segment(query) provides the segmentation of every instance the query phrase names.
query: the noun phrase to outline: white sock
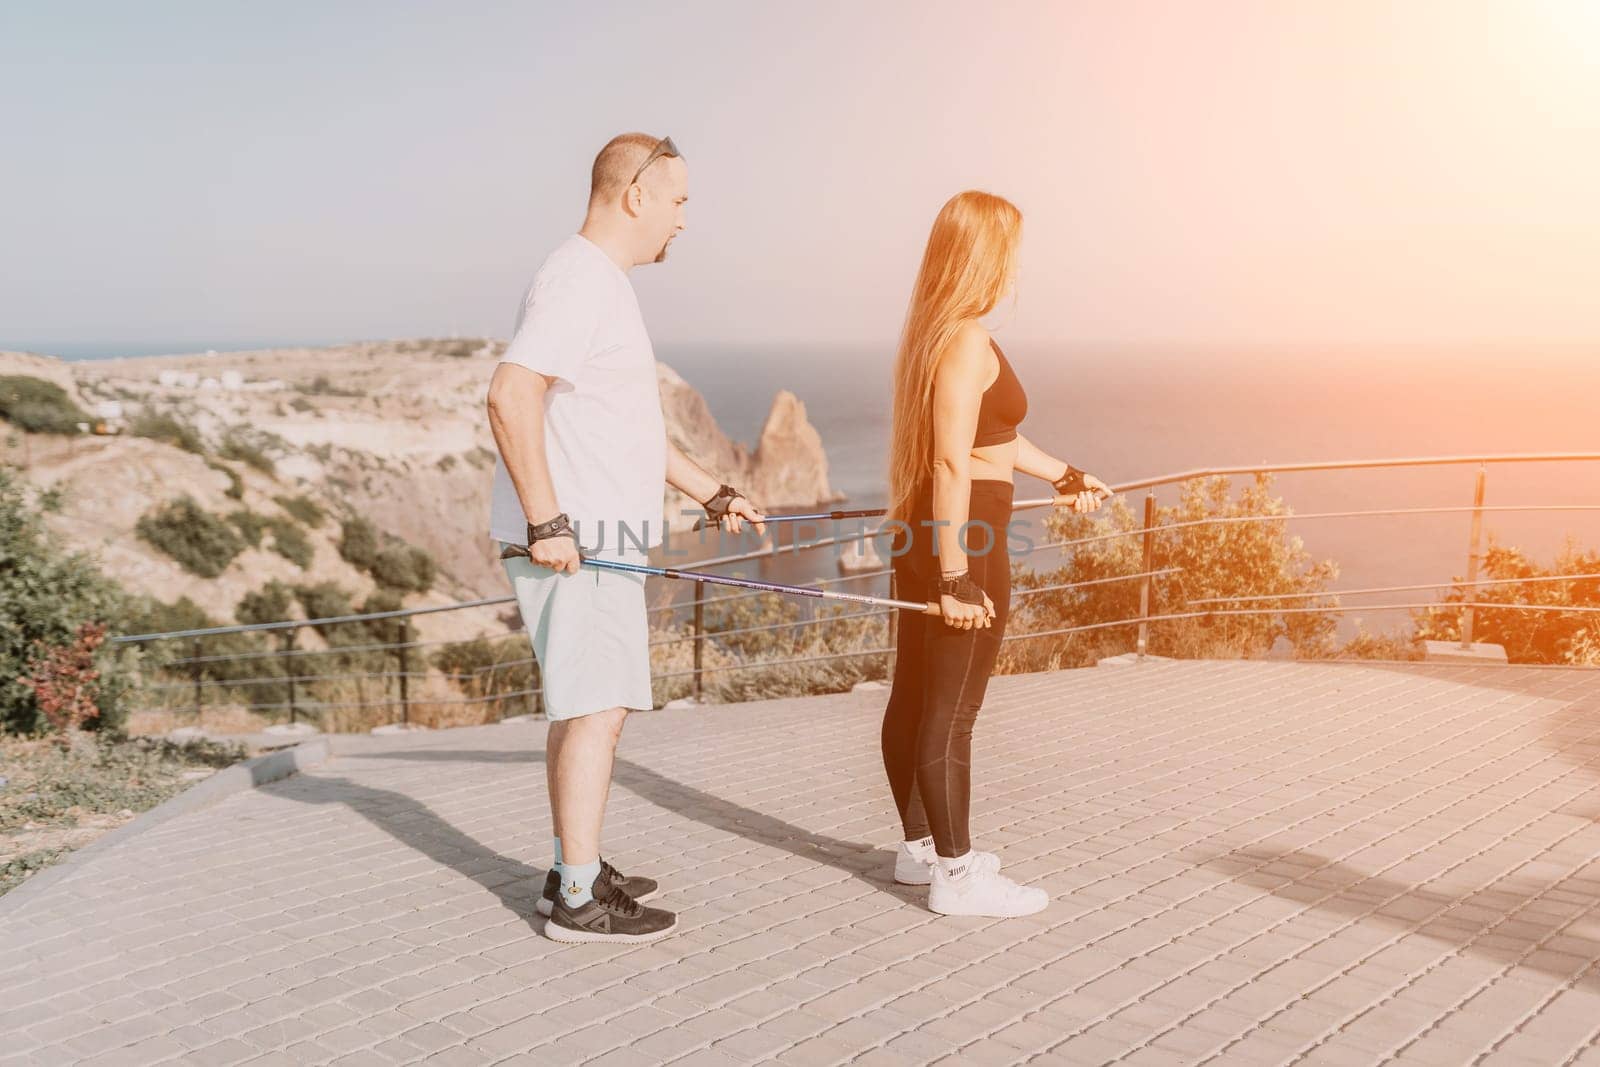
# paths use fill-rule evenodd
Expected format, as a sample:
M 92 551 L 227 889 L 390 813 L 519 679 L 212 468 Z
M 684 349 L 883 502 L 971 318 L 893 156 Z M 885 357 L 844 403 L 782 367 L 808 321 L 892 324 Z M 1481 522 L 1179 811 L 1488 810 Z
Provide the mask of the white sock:
M 973 850 L 969 849 L 964 855 L 954 858 L 938 857 L 937 862 L 945 877 L 951 879 L 958 879 L 962 877 L 970 870 L 974 856 Z
M 930 835 L 917 840 L 908 840 L 904 842 L 907 851 L 913 858 L 925 862 L 932 862 L 934 854 L 934 838 Z

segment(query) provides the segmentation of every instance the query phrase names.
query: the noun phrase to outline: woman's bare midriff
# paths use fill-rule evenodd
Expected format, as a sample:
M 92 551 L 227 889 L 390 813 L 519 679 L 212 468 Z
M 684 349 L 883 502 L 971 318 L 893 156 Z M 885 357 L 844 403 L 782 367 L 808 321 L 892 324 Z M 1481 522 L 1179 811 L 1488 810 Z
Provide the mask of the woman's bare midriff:
M 1018 447 L 1017 440 L 1013 440 L 1002 444 L 975 447 L 970 451 L 969 466 L 969 475 L 971 479 L 1001 480 L 1009 482 L 1013 481 L 1013 470 Z

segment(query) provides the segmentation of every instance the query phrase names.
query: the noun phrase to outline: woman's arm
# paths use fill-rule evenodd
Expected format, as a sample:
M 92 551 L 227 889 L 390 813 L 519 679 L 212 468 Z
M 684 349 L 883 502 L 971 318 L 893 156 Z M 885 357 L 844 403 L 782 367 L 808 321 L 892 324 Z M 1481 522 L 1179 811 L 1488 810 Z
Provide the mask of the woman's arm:
M 960 544 L 960 528 L 969 520 L 970 478 L 970 458 L 987 372 L 988 341 L 986 332 L 974 322 L 961 329 L 938 363 L 934 374 L 932 508 L 940 569 L 944 575 L 958 574 L 967 569 L 967 560 Z
M 1013 466 L 1015 470 L 1040 478 L 1048 482 L 1059 480 L 1066 471 L 1068 464 L 1064 461 L 1051 456 L 1040 449 L 1019 432 L 1017 436 L 1018 446 Z
M 1019 433 L 1017 438 L 1018 447 L 1014 464 L 1015 469 L 1053 483 L 1060 481 L 1070 468 L 1067 462 L 1054 457 L 1043 451 Z M 1111 495 L 1111 490 L 1102 480 L 1085 472 L 1083 476 L 1083 490 L 1067 497 L 1057 492 L 1056 506 L 1070 506 L 1080 512 L 1098 510 L 1100 499 L 1096 491 L 1103 491 L 1107 497 Z

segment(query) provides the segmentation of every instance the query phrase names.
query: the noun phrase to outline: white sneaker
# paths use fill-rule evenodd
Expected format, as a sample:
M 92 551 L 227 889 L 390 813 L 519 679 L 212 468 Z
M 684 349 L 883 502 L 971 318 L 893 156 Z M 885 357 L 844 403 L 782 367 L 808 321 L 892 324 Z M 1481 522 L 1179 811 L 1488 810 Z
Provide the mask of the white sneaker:
M 915 851 L 903 840 L 896 850 L 894 879 L 896 883 L 907 885 L 929 885 L 932 880 L 932 870 L 937 864 L 937 853 L 930 847 L 924 852 Z M 1000 859 L 993 853 L 974 851 L 973 866 L 976 870 L 996 871 L 1000 870 Z
M 974 863 L 965 873 L 953 878 L 946 874 L 940 865 L 934 863 L 928 902 L 931 911 L 948 915 L 973 915 L 993 917 L 1018 917 L 1036 913 L 1044 909 L 1049 901 L 1047 893 L 1040 888 L 1022 886 L 995 870 Z

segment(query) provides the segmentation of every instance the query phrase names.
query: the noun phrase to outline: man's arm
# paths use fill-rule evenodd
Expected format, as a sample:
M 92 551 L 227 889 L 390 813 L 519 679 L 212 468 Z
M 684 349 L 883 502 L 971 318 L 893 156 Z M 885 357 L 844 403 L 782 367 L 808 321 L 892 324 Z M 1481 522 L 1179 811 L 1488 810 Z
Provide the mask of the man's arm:
M 549 471 L 544 442 L 544 397 L 554 378 L 512 363 L 500 363 L 495 370 L 488 390 L 487 411 L 492 433 L 528 523 L 535 524 L 554 518 L 560 511 Z M 575 539 L 568 537 L 558 537 L 530 544 L 530 556 L 535 563 L 574 574 L 580 563 Z
M 699 503 L 703 503 L 715 496 L 722 483 L 685 455 L 669 438 L 666 442 L 666 482 Z M 758 533 L 764 531 L 763 516 L 748 499 L 740 495 L 731 503 L 722 521 L 722 529 L 734 533 L 740 532 L 743 520 L 751 521 Z

